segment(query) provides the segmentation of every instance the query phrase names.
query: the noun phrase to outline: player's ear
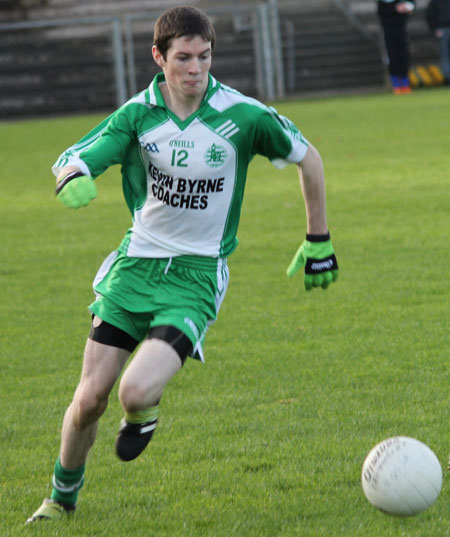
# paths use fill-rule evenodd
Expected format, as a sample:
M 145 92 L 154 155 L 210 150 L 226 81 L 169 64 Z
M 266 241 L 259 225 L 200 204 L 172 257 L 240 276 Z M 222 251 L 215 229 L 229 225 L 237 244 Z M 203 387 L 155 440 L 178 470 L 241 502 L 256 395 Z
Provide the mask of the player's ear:
M 157 45 L 153 45 L 152 48 L 152 52 L 153 58 L 157 65 L 162 68 L 164 63 L 164 57 L 156 46 Z

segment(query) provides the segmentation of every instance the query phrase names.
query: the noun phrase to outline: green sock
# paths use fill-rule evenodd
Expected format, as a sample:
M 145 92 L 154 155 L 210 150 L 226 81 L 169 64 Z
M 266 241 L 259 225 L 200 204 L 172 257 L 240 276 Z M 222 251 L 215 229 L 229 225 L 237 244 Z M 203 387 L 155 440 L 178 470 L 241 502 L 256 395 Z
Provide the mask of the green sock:
M 84 483 L 84 478 L 85 464 L 73 470 L 66 469 L 61 465 L 59 457 L 55 463 L 53 479 L 52 481 L 53 487 L 51 495 L 51 499 L 60 502 L 71 505 L 75 505 L 77 501 L 79 491 Z
M 128 423 L 135 424 L 141 424 L 156 420 L 157 420 L 159 411 L 159 406 L 155 405 L 147 409 L 130 413 L 125 412 L 125 418 Z

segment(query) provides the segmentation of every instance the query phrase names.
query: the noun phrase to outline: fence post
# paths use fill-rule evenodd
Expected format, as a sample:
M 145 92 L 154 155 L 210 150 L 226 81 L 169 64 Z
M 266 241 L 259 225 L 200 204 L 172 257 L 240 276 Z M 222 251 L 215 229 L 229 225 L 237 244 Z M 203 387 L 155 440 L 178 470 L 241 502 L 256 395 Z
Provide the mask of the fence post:
M 271 39 L 271 45 L 273 53 L 274 72 L 276 89 L 276 96 L 279 100 L 285 97 L 285 77 L 283 63 L 282 43 L 280 27 L 280 21 L 278 4 L 278 0 L 268 0 L 268 6 L 270 27 Z
M 135 61 L 134 48 L 134 40 L 132 26 L 132 19 L 129 15 L 125 17 L 125 41 L 127 64 L 128 72 L 128 76 L 129 96 L 131 97 L 137 93 L 137 78 Z
M 283 18 L 283 23 L 286 33 L 286 77 L 287 93 L 293 93 L 296 87 L 295 72 L 295 27 L 293 21 L 287 18 Z
M 263 79 L 263 97 L 268 100 L 274 100 L 275 96 L 273 61 L 273 54 L 269 18 L 270 14 L 267 4 L 259 4 L 257 7 L 257 32 L 259 36 L 258 44 L 262 67 Z
M 127 95 L 125 78 L 124 55 L 122 37 L 122 27 L 120 19 L 117 18 L 113 20 L 112 33 L 112 45 L 114 61 L 114 69 L 116 92 L 116 99 L 117 107 L 123 106 L 127 99 Z
M 257 95 L 258 98 L 263 99 L 265 91 L 264 90 L 264 72 L 262 55 L 261 48 L 261 44 L 259 24 L 259 15 L 257 9 L 252 13 L 253 35 L 253 47 L 255 62 L 256 85 Z

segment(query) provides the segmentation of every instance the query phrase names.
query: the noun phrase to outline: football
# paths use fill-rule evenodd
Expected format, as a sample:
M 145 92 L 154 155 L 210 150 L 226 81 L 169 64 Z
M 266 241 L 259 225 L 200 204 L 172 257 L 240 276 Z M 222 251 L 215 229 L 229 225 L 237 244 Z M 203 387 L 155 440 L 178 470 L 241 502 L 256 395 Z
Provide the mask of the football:
M 433 504 L 441 491 L 442 483 L 442 468 L 436 455 L 429 447 L 417 439 L 401 436 L 385 439 L 373 447 L 365 458 L 362 469 L 362 486 L 366 497 L 373 506 L 385 513 L 400 516 L 411 516 L 422 512 Z

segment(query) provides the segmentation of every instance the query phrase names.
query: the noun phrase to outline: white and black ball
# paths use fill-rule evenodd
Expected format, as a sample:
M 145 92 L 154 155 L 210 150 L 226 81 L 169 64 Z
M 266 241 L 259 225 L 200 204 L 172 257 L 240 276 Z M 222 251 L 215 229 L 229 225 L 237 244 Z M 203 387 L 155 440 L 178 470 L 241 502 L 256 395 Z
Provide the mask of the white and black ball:
M 402 436 L 385 439 L 372 448 L 365 459 L 362 470 L 362 486 L 366 497 L 371 504 L 385 513 L 400 516 L 410 516 L 418 514 L 431 506 L 436 500 L 441 490 L 442 484 L 442 468 L 436 455 L 427 445 L 416 439 Z

